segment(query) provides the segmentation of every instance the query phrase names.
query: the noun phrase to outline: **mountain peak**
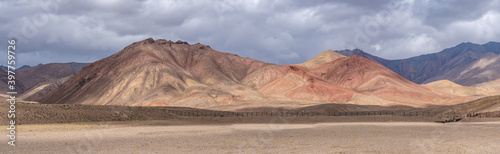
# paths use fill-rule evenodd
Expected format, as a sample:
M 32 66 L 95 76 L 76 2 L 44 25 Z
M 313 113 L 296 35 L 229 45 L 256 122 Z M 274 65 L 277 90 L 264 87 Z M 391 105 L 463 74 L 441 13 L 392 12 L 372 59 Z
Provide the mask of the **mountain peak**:
M 492 44 L 490 45 L 499 45 L 500 43 L 500 42 L 490 41 L 488 42 L 482 45 Z
M 125 47 L 122 51 L 118 52 L 112 56 L 107 60 L 116 59 L 120 59 L 125 60 L 123 61 L 115 61 L 113 62 L 124 63 L 127 65 L 125 61 L 135 60 L 136 60 L 148 63 L 157 63 L 165 60 L 173 63 L 180 66 L 184 66 L 188 63 L 187 59 L 192 56 L 202 54 L 209 51 L 215 51 L 209 47 L 211 46 L 204 45 L 199 43 L 191 45 L 188 43 L 180 40 L 176 41 L 161 39 L 154 40 L 153 38 L 149 38 L 144 40 L 132 43 L 132 44 Z
M 471 48 L 476 47 L 482 46 L 481 45 L 469 42 L 463 42 L 459 44 L 454 47 L 450 48 L 447 49 L 449 49 L 458 48 L 463 50 L 467 48 Z
M 153 44 L 164 45 L 168 44 L 170 46 L 177 44 L 182 45 L 189 45 L 189 43 L 179 40 L 175 42 L 170 40 L 160 39 L 154 40 L 153 38 L 149 38 L 144 40 L 136 42 L 135 42 L 130 45 L 124 48 L 127 49 L 141 45 Z
M 362 70 L 360 71 L 363 72 L 375 70 L 380 70 L 378 71 L 384 70 L 384 72 L 386 68 L 383 66 L 369 59 L 362 56 L 356 55 L 352 55 L 345 58 L 342 59 L 344 60 L 339 61 L 341 65 L 344 65 L 346 69 L 350 69 L 348 71 Z
M 350 50 L 351 49 L 347 49 L 345 50 L 341 50 L 337 52 L 339 53 L 346 56 L 357 55 L 364 57 L 372 57 L 374 56 L 367 53 L 362 50 L 358 49 Z
M 301 64 L 307 67 L 311 67 L 312 66 L 326 63 L 331 62 L 337 59 L 345 57 L 345 56 L 332 50 L 327 50 L 313 58 Z
M 500 42 L 497 42 L 491 41 L 487 43 L 482 45 L 484 48 L 490 52 L 493 52 L 497 54 L 500 54 Z

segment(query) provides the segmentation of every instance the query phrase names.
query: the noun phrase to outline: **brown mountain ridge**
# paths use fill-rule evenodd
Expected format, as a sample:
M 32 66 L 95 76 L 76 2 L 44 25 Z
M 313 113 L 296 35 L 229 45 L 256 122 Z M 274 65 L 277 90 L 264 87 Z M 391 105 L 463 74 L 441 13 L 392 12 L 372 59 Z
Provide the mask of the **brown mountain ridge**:
M 302 64 L 282 65 L 267 63 L 227 53 L 216 51 L 208 46 L 200 44 L 191 45 L 181 41 L 174 42 L 161 39 L 155 40 L 150 38 L 127 46 L 120 52 L 89 65 L 68 80 L 52 93 L 39 101 L 43 103 L 70 104 L 121 105 L 144 106 L 177 106 L 232 110 L 253 107 L 300 107 L 317 104 L 332 103 L 341 103 L 365 105 L 381 105 L 385 106 L 402 105 L 420 107 L 461 103 L 473 99 L 439 92 L 409 81 L 379 64 L 360 56 L 352 56 L 346 57 L 330 50 L 325 52 Z

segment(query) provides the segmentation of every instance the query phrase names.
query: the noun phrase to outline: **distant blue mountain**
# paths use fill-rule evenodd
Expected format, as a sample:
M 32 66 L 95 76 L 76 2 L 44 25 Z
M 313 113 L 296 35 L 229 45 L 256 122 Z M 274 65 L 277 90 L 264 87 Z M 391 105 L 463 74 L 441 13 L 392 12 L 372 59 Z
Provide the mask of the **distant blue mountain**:
M 24 65 L 18 68 L 15 69 L 17 70 L 21 70 L 22 69 L 29 68 L 32 66 L 28 65 Z M 0 68 L 6 71 L 8 70 L 8 67 L 3 65 L 0 65 Z
M 18 68 L 15 69 L 17 70 L 22 70 L 20 69 L 30 68 L 32 66 L 28 65 L 24 65 Z
M 497 56 L 500 54 L 500 42 L 490 42 L 481 45 L 468 42 L 466 43 L 461 43 L 454 47 L 445 49 L 437 53 L 428 54 L 404 59 L 390 60 L 385 59 L 366 53 L 359 49 L 351 50 L 342 50 L 337 52 L 346 56 L 357 55 L 365 57 L 385 66 L 393 71 L 409 80 L 419 84 L 427 83 L 444 79 L 452 81 L 459 84 L 468 86 L 500 78 L 500 76 L 490 72 L 500 72 L 500 68 L 489 68 L 494 70 L 476 70 L 472 72 L 480 72 L 490 71 L 482 76 L 471 74 L 468 78 L 464 70 L 471 67 L 471 65 L 476 63 L 483 58 L 489 58 Z M 500 60 L 491 64 L 500 64 Z

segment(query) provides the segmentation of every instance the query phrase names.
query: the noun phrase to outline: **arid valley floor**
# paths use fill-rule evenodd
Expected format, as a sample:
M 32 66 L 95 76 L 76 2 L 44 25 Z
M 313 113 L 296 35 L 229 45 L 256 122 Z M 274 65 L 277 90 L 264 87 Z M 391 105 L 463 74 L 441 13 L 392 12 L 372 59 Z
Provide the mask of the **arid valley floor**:
M 16 146 L 1 146 L 0 151 L 8 153 L 160 153 L 351 153 L 420 153 L 424 152 L 447 153 L 491 153 L 500 152 L 500 133 L 500 114 L 497 110 L 500 96 L 493 96 L 471 102 L 457 105 L 429 108 L 395 108 L 341 104 L 328 104 L 295 109 L 269 108 L 259 108 L 236 112 L 174 107 L 147 107 L 113 106 L 66 104 L 45 104 L 18 102 L 16 108 L 16 133 Z M 446 123 L 438 122 L 450 118 L 450 112 L 463 118 L 460 122 Z M 0 113 L 0 120 L 2 124 L 8 123 L 5 113 Z M 0 109 L 7 110 L 7 102 L 1 102 Z M 463 113 L 491 113 L 472 116 Z M 264 114 L 243 114 L 247 113 L 267 113 L 275 113 L 271 116 Z M 358 115 L 353 113 L 371 113 L 371 115 Z M 4 137 L 1 142 L 7 143 L 8 138 Z M 8 128 L 7 124 L 0 127 Z
M 498 131 L 500 127 L 500 121 L 478 122 L 439 123 L 427 122 L 360 122 L 301 124 L 296 121 L 290 124 L 286 124 L 289 118 L 271 119 L 268 123 L 226 124 L 197 124 L 179 119 L 156 121 L 108 122 L 63 124 L 35 124 L 19 126 L 18 144 L 15 148 L 2 146 L 0 150 L 4 152 L 23 153 L 141 153 L 145 152 L 154 153 L 345 153 L 420 153 L 424 152 L 449 153 L 500 153 L 500 135 Z M 308 119 L 301 119 L 306 123 Z

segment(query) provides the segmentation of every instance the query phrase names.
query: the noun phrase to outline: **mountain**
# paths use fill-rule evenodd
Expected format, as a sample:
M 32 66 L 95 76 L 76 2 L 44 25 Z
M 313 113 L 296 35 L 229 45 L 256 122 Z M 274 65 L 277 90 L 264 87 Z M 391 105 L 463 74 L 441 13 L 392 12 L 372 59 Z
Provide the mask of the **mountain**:
M 21 73 L 20 81 L 25 84 L 29 84 L 25 87 L 25 91 L 21 91 L 19 98 L 28 101 L 38 101 L 49 94 L 51 92 L 56 89 L 71 77 L 89 64 L 90 63 L 81 63 L 71 62 L 69 63 L 60 63 L 40 64 L 36 66 L 29 69 L 16 71 Z
M 1 89 L 0 90 L 1 94 L 5 94 L 8 90 L 9 92 L 8 88 L 8 84 L 7 82 L 9 81 L 7 77 L 8 77 L 8 76 L 7 72 L 2 69 L 0 71 L 0 85 Z
M 230 103 L 237 99 L 244 100 L 248 98 L 237 97 L 234 93 L 248 94 L 244 91 L 252 89 L 240 84 L 244 79 L 246 75 L 269 64 L 247 58 L 242 58 L 233 54 L 218 52 L 205 45 L 198 44 L 190 45 L 185 42 L 147 39 L 130 45 L 123 50 L 107 58 L 98 61 L 88 66 L 71 78 L 53 93 L 41 101 L 45 103 L 64 103 L 130 105 L 180 105 L 191 102 L 193 106 L 210 106 Z M 235 88 L 229 92 L 228 88 Z
M 355 55 L 337 59 L 331 62 L 325 63 L 316 67 L 311 67 L 307 68 L 312 74 L 332 84 L 355 92 L 348 101 L 351 103 L 366 105 L 382 105 L 386 106 L 391 104 L 394 105 L 422 106 L 422 104 L 442 104 L 452 97 L 444 94 L 441 94 L 425 87 L 416 84 L 402 77 L 381 65 L 364 57 Z
M 24 84 L 25 88 L 30 89 L 41 84 L 45 84 L 49 83 L 54 82 L 62 78 L 72 75 L 81 70 L 83 66 L 88 65 L 84 63 L 77 64 L 79 63 L 51 63 L 49 64 L 41 65 L 28 68 L 20 70 L 16 70 L 16 78 Z
M 199 44 L 190 45 L 181 41 L 154 40 L 150 38 L 127 46 L 121 51 L 89 65 L 70 78 L 47 96 L 40 100 L 41 103 L 70 104 L 115 105 L 146 106 L 177 106 L 232 110 L 256 107 L 301 107 L 315 104 L 338 103 L 369 105 L 381 105 L 388 106 L 399 105 L 423 107 L 429 106 L 454 104 L 467 101 L 472 99 L 438 92 L 411 82 L 386 68 L 366 58 L 359 56 L 353 56 L 345 57 L 333 51 L 326 51 L 314 58 L 301 64 L 283 65 L 272 64 L 217 51 L 205 45 Z
M 48 95 L 51 92 L 58 88 L 66 81 L 73 76 L 71 75 L 60 79 L 38 85 L 31 88 L 23 93 L 19 98 L 26 101 L 33 101 L 37 102 Z
M 28 95 L 23 94 L 28 91 L 32 91 L 33 92 L 29 94 L 34 94 L 34 91 L 31 89 L 40 89 L 39 85 L 40 86 L 51 84 L 58 81 L 63 78 L 71 76 L 80 70 L 85 66 L 89 64 L 87 63 L 52 63 L 50 64 L 40 65 L 32 67 L 28 67 L 23 69 L 15 69 L 16 85 L 16 91 L 22 98 L 28 97 Z M 3 75 L 1 75 L 0 83 L 4 88 L 0 91 L 7 91 L 7 81 L 8 81 L 7 77 L 6 72 L 2 70 L 1 74 L 6 73 Z
M 347 56 L 354 55 L 362 56 L 381 64 L 409 80 L 416 83 L 421 84 L 441 80 L 449 80 L 458 84 L 468 86 L 493 80 L 500 78 L 500 69 L 496 66 L 500 66 L 500 60 L 498 60 L 498 56 L 500 53 L 500 43 L 496 42 L 489 42 L 482 45 L 470 43 L 463 43 L 451 48 L 445 49 L 441 52 L 403 59 L 395 60 L 388 60 L 368 54 L 358 49 L 352 50 L 345 50 L 339 51 L 339 53 Z
M 15 70 L 19 70 L 27 68 L 30 68 L 32 66 L 28 65 L 24 65 L 20 67 Z
M 480 98 L 483 97 L 496 95 L 500 95 L 500 90 L 498 89 L 488 87 L 484 86 L 472 87 L 463 86 L 452 82 L 448 80 L 439 80 L 441 81 L 437 81 L 426 84 L 424 86 L 428 87 L 440 92 L 460 96 L 467 96 Z
M 23 82 L 18 79 L 16 75 L 15 84 L 15 89 L 13 90 L 7 89 L 9 88 L 8 81 L 9 81 L 8 77 L 8 73 L 2 69 L 0 69 L 0 84 L 1 88 L 0 91 L 3 95 L 4 94 L 8 91 L 14 91 L 18 93 L 18 94 L 22 94 L 26 89 L 26 87 L 23 83 Z M 18 72 L 14 71 L 16 74 L 17 76 L 17 73 Z
M 498 80 L 495 80 L 479 84 L 473 85 L 473 87 L 489 88 L 491 88 L 495 89 L 500 90 L 500 79 L 496 79 Z
M 447 73 L 441 76 L 437 76 L 437 78 L 443 78 L 456 81 L 465 85 L 473 85 L 481 83 L 485 83 L 500 78 L 500 55 L 492 53 L 485 54 L 479 59 L 463 68 L 456 68 L 452 69 Z
M 24 65 L 18 68 L 15 69 L 18 70 L 19 70 L 31 67 L 30 65 Z M 9 70 L 8 69 L 7 66 L 1 65 L 0 64 L 0 68 L 5 71 Z
M 320 65 L 329 62 L 333 61 L 340 58 L 347 57 L 343 55 L 336 52 L 332 50 L 328 50 L 311 59 L 301 64 L 302 65 L 306 67 L 310 67 Z

